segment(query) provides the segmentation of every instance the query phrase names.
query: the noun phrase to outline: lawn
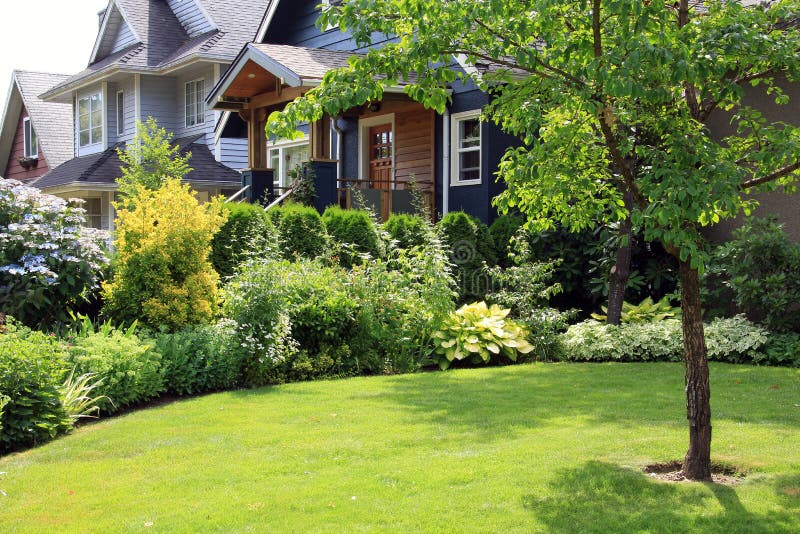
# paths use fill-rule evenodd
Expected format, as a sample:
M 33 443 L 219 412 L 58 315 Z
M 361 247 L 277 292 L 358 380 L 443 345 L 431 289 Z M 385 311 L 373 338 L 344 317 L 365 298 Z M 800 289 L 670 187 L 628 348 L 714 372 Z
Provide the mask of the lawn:
M 711 369 L 714 422 L 713 458 L 746 471 L 745 481 L 733 486 L 659 482 L 640 472 L 643 465 L 681 458 L 687 442 L 683 397 L 683 366 L 665 364 L 543 364 L 307 383 L 210 395 L 139 411 L 80 428 L 71 435 L 31 451 L 0 458 L 0 490 L 0 532 L 54 532 L 362 531 L 735 532 L 800 532 L 800 370 L 714 364 Z

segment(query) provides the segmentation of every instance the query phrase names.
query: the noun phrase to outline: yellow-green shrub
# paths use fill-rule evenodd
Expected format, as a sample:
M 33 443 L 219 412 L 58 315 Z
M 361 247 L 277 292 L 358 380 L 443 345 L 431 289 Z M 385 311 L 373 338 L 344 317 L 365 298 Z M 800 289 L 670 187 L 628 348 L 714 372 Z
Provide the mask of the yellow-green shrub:
M 118 255 L 114 280 L 103 284 L 104 314 L 118 323 L 139 320 L 153 327 L 165 326 L 174 329 L 187 325 L 207 322 L 215 315 L 218 299 L 218 277 L 209 260 L 212 238 L 226 220 L 219 198 L 201 206 L 187 185 L 182 185 L 178 179 L 167 179 L 161 187 L 154 191 L 139 186 L 132 209 L 118 207 L 117 227 L 115 245 Z

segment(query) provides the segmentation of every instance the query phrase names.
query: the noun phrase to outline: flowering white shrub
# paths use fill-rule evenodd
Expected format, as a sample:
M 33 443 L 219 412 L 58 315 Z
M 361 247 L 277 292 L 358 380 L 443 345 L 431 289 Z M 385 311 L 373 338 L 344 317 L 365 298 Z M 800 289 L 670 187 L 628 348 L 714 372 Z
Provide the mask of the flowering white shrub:
M 47 194 L 14 180 L 0 178 L 0 313 L 12 315 L 29 326 L 66 319 L 69 308 L 98 288 L 102 269 L 109 261 L 104 249 L 109 237 L 107 232 L 85 227 L 85 210 L 75 203 Z

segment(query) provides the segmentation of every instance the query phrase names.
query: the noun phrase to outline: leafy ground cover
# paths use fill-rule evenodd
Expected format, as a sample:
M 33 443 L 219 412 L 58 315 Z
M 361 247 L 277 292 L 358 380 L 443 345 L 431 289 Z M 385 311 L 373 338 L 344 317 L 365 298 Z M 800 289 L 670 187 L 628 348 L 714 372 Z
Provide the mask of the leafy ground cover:
M 204 396 L 135 412 L 79 428 L 75 433 L 39 448 L 0 459 L 0 490 L 0 532 L 214 531 L 504 531 L 597 532 L 617 531 L 798 532 L 800 523 L 800 370 L 711 364 L 715 424 L 712 457 L 748 475 L 733 486 L 660 482 L 641 472 L 646 464 L 679 459 L 686 447 L 682 365 L 670 363 L 614 364 L 545 364 L 305 383 Z

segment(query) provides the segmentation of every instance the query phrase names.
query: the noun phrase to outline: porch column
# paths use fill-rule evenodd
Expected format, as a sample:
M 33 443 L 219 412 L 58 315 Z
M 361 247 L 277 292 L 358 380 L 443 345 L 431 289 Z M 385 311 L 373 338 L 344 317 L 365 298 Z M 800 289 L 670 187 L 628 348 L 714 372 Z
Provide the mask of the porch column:
M 257 108 L 239 114 L 247 121 L 248 127 L 248 164 L 250 169 L 263 169 L 267 168 L 267 154 L 265 128 L 267 112 L 266 108 Z

